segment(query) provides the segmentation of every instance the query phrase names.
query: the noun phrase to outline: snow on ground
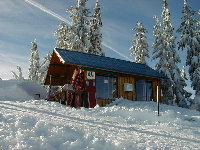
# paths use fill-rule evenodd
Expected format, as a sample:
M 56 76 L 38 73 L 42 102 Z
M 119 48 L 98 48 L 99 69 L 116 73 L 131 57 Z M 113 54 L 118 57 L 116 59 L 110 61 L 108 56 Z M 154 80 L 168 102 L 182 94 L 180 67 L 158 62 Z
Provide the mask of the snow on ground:
M 21 101 L 34 99 L 45 99 L 47 94 L 46 90 L 40 85 L 29 80 L 0 80 L 0 99 L 5 101 L 6 100 L 19 100 Z M 40 94 L 40 98 L 39 97 Z
M 80 108 L 80 109 L 71 108 L 67 106 L 54 102 L 49 102 L 44 100 L 16 101 L 0 101 L 0 149 L 9 149 L 40 150 L 44 149 L 53 150 L 120 150 L 124 149 L 129 150 L 146 149 L 150 150 L 165 149 L 186 149 L 184 150 L 193 149 L 200 149 L 200 112 L 192 110 L 184 109 L 165 105 L 161 105 L 161 116 L 157 117 L 157 105 L 153 102 L 135 102 L 119 99 L 106 107 L 97 107 L 93 109 Z

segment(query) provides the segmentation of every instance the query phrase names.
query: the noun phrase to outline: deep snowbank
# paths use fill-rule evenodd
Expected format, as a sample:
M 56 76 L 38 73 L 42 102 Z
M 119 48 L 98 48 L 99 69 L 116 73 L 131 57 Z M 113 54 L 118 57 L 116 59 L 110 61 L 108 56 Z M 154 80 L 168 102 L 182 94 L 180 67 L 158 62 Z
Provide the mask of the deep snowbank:
M 27 80 L 0 80 L 0 101 L 13 100 L 19 100 L 21 101 L 34 99 L 45 99 L 47 94 L 45 89 L 40 85 L 31 81 Z M 40 94 L 40 98 L 39 97 Z
M 161 105 L 161 116 L 157 117 L 157 105 L 153 102 L 135 102 L 119 99 L 106 107 L 96 107 L 93 109 L 88 109 L 84 108 L 78 109 L 68 107 L 55 102 L 48 102 L 44 100 L 34 100 L 22 102 L 6 101 L 0 101 L 0 149 L 12 149 L 41 150 L 45 149 L 52 150 L 77 150 L 81 149 L 88 150 L 129 150 L 146 149 L 150 150 L 163 149 L 194 149 L 198 150 L 200 146 L 200 112 L 166 105 Z

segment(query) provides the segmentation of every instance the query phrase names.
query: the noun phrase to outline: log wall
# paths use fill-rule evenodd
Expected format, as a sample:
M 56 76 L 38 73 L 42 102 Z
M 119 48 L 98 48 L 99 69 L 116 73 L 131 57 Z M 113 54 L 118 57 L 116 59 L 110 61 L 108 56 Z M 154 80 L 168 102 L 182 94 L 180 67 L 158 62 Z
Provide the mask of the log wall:
M 111 103 L 113 100 L 111 99 L 97 99 L 97 104 L 101 107 L 107 106 L 106 105 Z
M 119 76 L 117 81 L 118 85 L 118 98 L 122 97 L 129 100 L 133 100 L 132 101 L 136 99 L 135 84 L 135 80 L 133 76 L 127 76 L 125 77 Z M 126 91 L 125 93 L 124 88 L 124 83 L 128 83 L 133 84 L 133 92 L 128 92 Z

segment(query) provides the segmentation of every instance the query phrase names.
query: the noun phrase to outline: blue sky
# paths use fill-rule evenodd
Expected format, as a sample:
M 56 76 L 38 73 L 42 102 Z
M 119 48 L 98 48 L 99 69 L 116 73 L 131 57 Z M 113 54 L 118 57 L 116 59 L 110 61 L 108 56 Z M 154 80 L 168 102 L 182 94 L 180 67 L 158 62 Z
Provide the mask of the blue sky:
M 16 66 L 18 65 L 22 67 L 24 76 L 27 77 L 27 72 L 29 64 L 28 60 L 30 56 L 31 41 L 36 39 L 38 46 L 41 60 L 46 54 L 46 53 L 52 51 L 55 46 L 55 40 L 54 33 L 61 21 L 53 16 L 22 0 L 0 0 L 0 57 L 1 55 L 0 64 L 0 78 L 7 79 L 12 77 L 10 70 L 16 71 Z M 155 23 L 153 16 L 156 15 L 160 17 L 162 10 L 162 0 L 99 0 L 102 8 L 103 32 L 103 42 L 117 51 L 129 58 L 134 59 L 130 54 L 129 48 L 131 47 L 131 42 L 134 32 L 130 30 L 135 26 L 137 21 L 141 21 L 146 29 L 148 30 L 148 42 L 150 47 L 149 50 L 151 54 L 152 50 L 151 48 L 154 38 L 152 35 L 152 29 Z M 76 0 L 33 0 L 36 2 L 66 19 L 70 21 L 69 14 L 66 10 L 68 7 L 76 4 Z M 179 26 L 180 22 L 181 13 L 183 5 L 183 0 L 168 0 L 169 8 L 171 12 L 171 19 L 175 30 Z M 104 48 L 106 56 L 122 59 L 126 59 L 105 46 Z M 189 4 L 193 10 L 198 10 L 200 7 L 200 0 L 189 0 Z M 87 7 L 91 9 L 95 6 L 95 0 L 88 0 Z M 185 60 L 185 52 L 179 51 L 183 64 Z M 149 58 L 149 63 L 152 68 L 154 68 L 154 63 Z

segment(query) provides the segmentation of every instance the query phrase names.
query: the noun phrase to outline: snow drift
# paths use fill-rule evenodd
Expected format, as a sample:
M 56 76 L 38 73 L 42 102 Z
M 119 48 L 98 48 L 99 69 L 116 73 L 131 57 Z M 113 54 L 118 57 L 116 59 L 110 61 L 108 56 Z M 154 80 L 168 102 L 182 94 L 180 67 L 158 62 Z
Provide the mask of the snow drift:
M 43 100 L 33 100 L 21 102 L 11 101 L 0 101 L 0 149 L 8 149 L 41 150 L 45 149 L 52 150 L 123 150 L 142 150 L 146 149 L 150 150 L 163 149 L 185 149 L 198 150 L 200 146 L 200 112 L 193 110 L 185 109 L 173 106 L 161 105 L 160 117 L 157 116 L 157 104 L 153 102 L 134 102 L 122 99 L 119 99 L 106 107 L 96 107 L 93 109 L 82 108 L 78 109 L 72 108 L 55 102 L 51 102 Z
M 21 101 L 37 99 L 45 99 L 47 94 L 46 90 L 40 85 L 31 81 L 27 80 L 0 80 L 0 100 L 6 101 L 7 100 L 17 100 Z

